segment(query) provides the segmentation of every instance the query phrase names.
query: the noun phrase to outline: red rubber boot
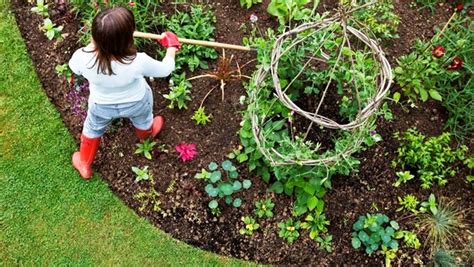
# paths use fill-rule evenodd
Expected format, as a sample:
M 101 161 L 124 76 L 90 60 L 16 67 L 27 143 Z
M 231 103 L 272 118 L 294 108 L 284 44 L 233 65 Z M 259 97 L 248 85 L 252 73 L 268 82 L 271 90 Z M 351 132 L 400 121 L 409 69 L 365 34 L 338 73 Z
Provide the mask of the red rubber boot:
M 152 127 L 150 129 L 146 130 L 142 130 L 135 128 L 135 131 L 138 138 L 142 141 L 150 137 L 152 138 L 156 137 L 163 127 L 164 123 L 164 118 L 161 116 L 156 116 L 153 121 Z
M 89 138 L 84 135 L 81 135 L 80 151 L 74 153 L 72 157 L 72 163 L 74 167 L 78 170 L 82 178 L 87 180 L 91 178 L 93 172 L 92 171 L 91 166 L 97 151 L 99 147 L 100 142 L 100 138 Z

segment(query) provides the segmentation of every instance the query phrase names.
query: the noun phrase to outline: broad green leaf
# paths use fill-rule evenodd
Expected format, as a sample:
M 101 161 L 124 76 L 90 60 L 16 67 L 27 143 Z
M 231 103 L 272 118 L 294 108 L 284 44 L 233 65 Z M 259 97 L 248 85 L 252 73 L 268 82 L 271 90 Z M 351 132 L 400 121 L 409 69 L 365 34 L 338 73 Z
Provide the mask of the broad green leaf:
M 251 187 L 252 183 L 250 180 L 246 179 L 244 180 L 243 181 L 243 188 L 245 189 L 249 189 Z
M 429 90 L 429 93 L 432 98 L 439 101 L 442 101 L 442 97 L 439 93 L 439 92 L 433 89 Z
M 227 160 L 226 160 L 222 162 L 222 167 L 225 171 L 229 171 L 232 167 L 233 166 L 231 161 Z
M 210 171 L 214 171 L 217 170 L 218 166 L 218 164 L 214 162 L 211 162 L 208 167 Z
M 215 171 L 211 173 L 210 178 L 209 178 L 212 183 L 215 183 L 221 179 L 222 175 L 220 171 Z
M 239 198 L 235 198 L 237 199 L 234 199 L 233 204 L 233 206 L 237 208 L 241 206 L 242 202 L 243 201 Z
M 310 210 L 312 211 L 316 206 L 318 203 L 318 198 L 314 196 L 307 198 L 307 205 L 309 209 Z
M 361 242 L 357 237 L 353 237 L 351 243 L 353 248 L 358 249 L 361 247 Z
M 218 202 L 215 200 L 211 200 L 208 205 L 210 207 L 208 208 L 215 209 L 218 207 Z

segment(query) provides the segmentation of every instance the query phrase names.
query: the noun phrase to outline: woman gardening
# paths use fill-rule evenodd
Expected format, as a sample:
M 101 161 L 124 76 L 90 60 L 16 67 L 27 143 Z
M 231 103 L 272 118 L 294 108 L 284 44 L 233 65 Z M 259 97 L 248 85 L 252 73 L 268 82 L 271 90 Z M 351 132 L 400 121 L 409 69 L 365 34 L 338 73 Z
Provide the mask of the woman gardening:
M 175 68 L 175 55 L 181 46 L 176 35 L 170 32 L 163 33 L 158 42 L 168 49 L 163 61 L 158 61 L 143 53 L 138 53 L 133 42 L 133 34 L 135 30 L 135 20 L 133 14 L 125 8 L 119 7 L 106 10 L 95 17 L 92 27 L 92 42 L 87 46 L 77 50 L 70 60 L 69 65 L 73 73 L 84 76 L 90 83 L 90 92 L 87 115 L 81 136 L 80 150 L 72 155 L 72 163 L 84 179 L 89 179 L 92 175 L 91 166 L 99 146 L 101 137 L 112 120 L 116 118 L 129 118 L 134 126 L 137 137 L 141 140 L 148 138 L 154 138 L 162 129 L 164 122 L 164 118 L 160 116 L 153 117 L 152 109 L 153 105 L 153 94 L 144 77 L 168 77 Z

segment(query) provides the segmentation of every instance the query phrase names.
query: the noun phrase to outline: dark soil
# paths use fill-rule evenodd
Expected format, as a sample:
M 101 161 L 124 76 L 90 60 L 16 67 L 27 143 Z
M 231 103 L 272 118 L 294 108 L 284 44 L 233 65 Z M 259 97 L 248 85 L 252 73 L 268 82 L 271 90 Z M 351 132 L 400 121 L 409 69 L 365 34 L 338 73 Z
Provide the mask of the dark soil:
M 240 81 L 229 82 L 226 87 L 224 102 L 216 89 L 205 102 L 206 110 L 211 113 L 212 122 L 205 126 L 196 126 L 190 119 L 204 96 L 218 82 L 202 78 L 193 82 L 192 98 L 187 110 L 171 110 L 162 95 L 168 92 L 167 82 L 162 79 L 151 82 L 155 99 L 154 113 L 166 117 L 166 125 L 156 142 L 168 148 L 164 151 L 155 152 L 152 162 L 134 153 L 138 141 L 129 122 L 124 120 L 105 135 L 95 162 L 94 168 L 109 185 L 111 189 L 127 205 L 161 229 L 190 244 L 225 255 L 267 263 L 305 265 L 381 265 L 384 257 L 378 254 L 367 256 L 364 252 L 353 250 L 350 243 L 351 225 L 360 214 L 379 210 L 404 225 L 412 223 L 400 213 L 394 213 L 397 206 L 397 197 L 411 192 L 421 200 L 427 199 L 430 192 L 419 190 L 419 182 L 413 182 L 394 189 L 395 171 L 389 166 L 399 143 L 392 138 L 393 133 L 416 126 L 420 131 L 428 136 L 439 135 L 447 118 L 446 111 L 439 102 L 429 101 L 420 105 L 417 109 L 404 109 L 399 105 L 390 105 L 395 118 L 392 122 L 379 118 L 377 131 L 382 135 L 384 141 L 356 156 L 362 161 L 359 170 L 349 177 L 333 176 L 333 188 L 326 196 L 326 213 L 331 222 L 329 233 L 333 235 L 333 252 L 328 254 L 319 250 L 316 242 L 310 240 L 306 231 L 301 231 L 301 237 L 291 246 L 278 237 L 278 222 L 291 216 L 290 207 L 292 199 L 286 196 L 266 193 L 268 186 L 258 177 L 249 174 L 245 165 L 238 166 L 241 176 L 250 178 L 254 184 L 249 190 L 238 194 L 243 200 L 242 208 L 237 209 L 221 205 L 222 215 L 216 218 L 210 212 L 207 206 L 209 200 L 204 191 L 204 183 L 192 177 L 211 161 L 221 162 L 229 152 L 239 146 L 240 113 L 245 107 L 239 104 L 239 97 L 246 94 Z M 66 26 L 62 33 L 69 33 L 63 42 L 57 43 L 48 40 L 37 27 L 42 21 L 40 17 L 30 12 L 30 6 L 24 1 L 14 1 L 13 6 L 17 21 L 48 97 L 58 109 L 65 124 L 78 141 L 83 122 L 71 112 L 71 104 L 65 99 L 69 89 L 66 79 L 57 77 L 54 66 L 67 62 L 74 51 L 79 47 L 77 33 L 80 24 L 72 13 L 58 13 L 52 19 Z M 451 13 L 450 7 L 438 8 L 435 14 L 410 8 L 410 1 L 397 1 L 396 9 L 402 20 L 399 29 L 400 38 L 384 45 L 391 62 L 395 62 L 396 57 L 407 53 L 415 38 L 422 37 L 428 38 L 433 35 L 433 27 L 447 20 Z M 240 7 L 239 1 L 229 0 L 210 1 L 218 19 L 217 30 L 217 41 L 239 44 L 244 34 L 239 28 L 253 14 L 257 14 L 261 28 L 277 25 L 275 19 L 269 16 L 264 9 L 269 0 L 248 10 Z M 161 211 L 155 212 L 149 207 L 139 212 L 141 203 L 133 197 L 138 191 L 148 191 L 148 183 L 135 183 L 131 167 L 149 165 L 156 182 L 155 189 L 160 193 Z M 241 216 L 252 213 L 254 201 L 269 196 L 277 203 L 274 218 L 259 220 L 262 230 L 249 237 L 240 235 Z M 443 196 L 455 201 L 459 207 L 468 208 L 474 199 L 472 192 L 463 175 L 451 178 L 445 188 L 434 186 L 431 190 L 438 196 Z M 181 162 L 173 147 L 182 142 L 197 144 L 198 158 L 188 163 Z M 236 58 L 242 64 L 252 59 L 255 55 L 233 51 Z M 331 10 L 336 1 L 324 1 L 320 8 Z M 417 252 L 425 260 L 427 254 L 421 250 Z M 249 75 L 253 70 L 249 68 L 243 71 Z M 474 218 L 470 216 L 465 219 L 472 222 Z M 216 62 L 211 62 L 211 68 L 215 68 Z M 172 9 L 165 4 L 164 10 Z

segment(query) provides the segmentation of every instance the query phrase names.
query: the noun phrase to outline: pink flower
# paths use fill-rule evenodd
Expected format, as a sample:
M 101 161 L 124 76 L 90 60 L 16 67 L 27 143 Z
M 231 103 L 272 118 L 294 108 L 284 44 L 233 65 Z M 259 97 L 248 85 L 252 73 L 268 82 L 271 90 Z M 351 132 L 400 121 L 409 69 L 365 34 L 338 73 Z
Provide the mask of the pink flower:
M 180 154 L 180 158 L 181 158 L 183 162 L 190 161 L 195 158 L 196 154 L 197 156 L 196 145 L 194 144 L 190 144 L 183 143 L 176 145 L 175 150 Z

